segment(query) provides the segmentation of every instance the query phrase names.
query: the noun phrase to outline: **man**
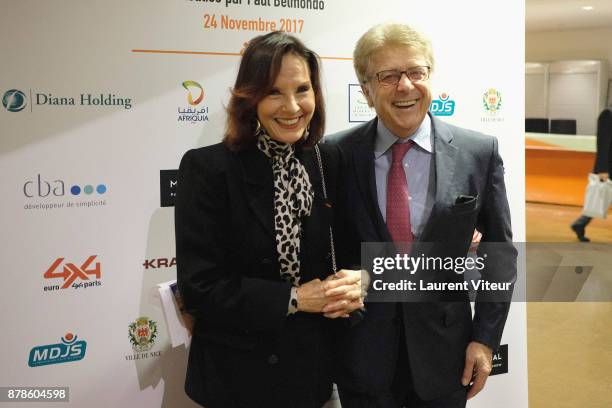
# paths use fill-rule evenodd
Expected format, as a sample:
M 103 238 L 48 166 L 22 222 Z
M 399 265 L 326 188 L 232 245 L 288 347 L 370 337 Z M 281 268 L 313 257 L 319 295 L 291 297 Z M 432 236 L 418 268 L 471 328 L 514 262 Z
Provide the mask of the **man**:
M 610 163 L 612 156 L 609 151 L 612 150 L 612 105 L 603 110 L 598 117 L 597 130 L 597 138 L 596 155 L 593 172 L 598 175 L 601 182 L 605 182 L 609 179 L 610 171 Z M 587 242 L 591 240 L 584 235 L 587 226 L 591 221 L 593 217 L 582 215 L 572 223 L 571 227 L 580 242 Z
M 338 239 L 341 262 L 349 266 L 360 263 L 360 242 L 437 243 L 442 255 L 466 256 L 475 228 L 482 233 L 482 245 L 491 242 L 511 243 L 510 217 L 503 178 L 503 167 L 495 138 L 443 123 L 428 113 L 431 97 L 429 78 L 434 66 L 431 44 L 421 34 L 403 24 L 385 24 L 373 27 L 360 38 L 354 52 L 354 66 L 364 94 L 370 106 L 376 110 L 377 117 L 370 122 L 330 137 L 339 145 L 344 157 L 343 194 L 345 200 L 339 211 L 342 236 Z M 509 302 L 485 302 L 479 292 L 473 319 L 467 293 L 460 293 L 445 303 L 443 294 L 434 302 L 366 302 L 363 321 L 343 330 L 339 337 L 338 368 L 337 382 L 343 408 L 462 407 L 483 388 L 492 367 L 492 352 L 498 348 L 509 307 Z M 513 247 L 496 258 L 496 271 L 489 267 L 481 271 L 483 277 L 513 282 L 516 274 L 516 253 Z M 450 281 L 464 278 L 453 271 L 436 275 L 434 279 Z

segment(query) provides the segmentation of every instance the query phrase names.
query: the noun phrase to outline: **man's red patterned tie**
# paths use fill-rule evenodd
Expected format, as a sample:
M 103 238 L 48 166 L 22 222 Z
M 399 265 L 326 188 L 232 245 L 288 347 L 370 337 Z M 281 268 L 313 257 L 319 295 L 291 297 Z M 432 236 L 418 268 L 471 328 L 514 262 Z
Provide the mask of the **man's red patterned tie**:
M 395 243 L 411 243 L 413 239 L 411 228 L 409 200 L 409 192 L 405 172 L 403 166 L 403 159 L 408 150 L 413 146 L 414 142 L 411 140 L 405 143 L 395 143 L 392 147 L 392 163 L 388 174 L 387 183 L 386 220 L 388 229 Z

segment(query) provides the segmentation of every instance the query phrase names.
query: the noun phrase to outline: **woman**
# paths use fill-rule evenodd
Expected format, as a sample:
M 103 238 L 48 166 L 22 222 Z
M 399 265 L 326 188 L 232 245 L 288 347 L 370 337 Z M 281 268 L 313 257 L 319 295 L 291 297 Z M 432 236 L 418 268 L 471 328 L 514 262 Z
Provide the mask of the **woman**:
M 318 57 L 297 39 L 281 32 L 274 32 L 252 40 L 244 52 L 228 108 L 227 127 L 223 143 L 187 152 L 180 165 L 175 213 L 178 283 L 187 311 L 196 318 L 186 378 L 186 392 L 192 399 L 208 408 L 257 407 L 321 407 L 331 395 L 329 317 L 345 316 L 361 306 L 358 274 L 342 270 L 332 277 L 330 226 L 337 171 L 336 149 L 321 145 L 322 171 L 313 148 L 322 136 L 325 116 L 320 83 Z M 323 185 L 330 197 L 324 199 Z

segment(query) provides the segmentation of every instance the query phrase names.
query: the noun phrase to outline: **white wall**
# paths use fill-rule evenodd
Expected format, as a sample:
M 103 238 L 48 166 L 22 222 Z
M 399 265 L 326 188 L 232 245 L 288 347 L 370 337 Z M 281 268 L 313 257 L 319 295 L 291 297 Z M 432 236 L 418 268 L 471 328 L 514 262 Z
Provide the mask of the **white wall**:
M 0 79 L 0 132 L 1 260 L 0 326 L 4 333 L 0 361 L 0 386 L 70 386 L 70 408 L 143 407 L 192 408 L 183 391 L 187 353 L 184 347 L 171 347 L 155 285 L 176 278 L 175 264 L 167 261 L 174 257 L 173 210 L 159 199 L 171 197 L 170 183 L 159 172 L 176 169 L 185 150 L 220 141 L 225 123 L 224 105 L 236 74 L 242 44 L 261 32 L 223 28 L 222 18 L 301 22 L 298 36 L 324 57 L 323 68 L 329 133 L 356 125 L 348 121 L 352 108 L 361 109 L 358 98 L 349 98 L 349 85 L 357 82 L 349 59 L 356 40 L 372 24 L 393 19 L 413 24 L 432 38 L 437 59 L 433 98 L 446 96 L 456 103 L 456 112 L 443 120 L 499 137 L 516 241 L 525 241 L 524 140 L 519 137 L 524 115 L 524 5 L 507 2 L 445 0 L 427 3 L 402 0 L 325 0 L 325 10 L 299 10 L 234 1 L 106 0 L 102 2 L 76 0 L 52 1 L 23 0 L 3 3 L 0 15 L 2 68 Z M 508 345 L 508 374 L 493 376 L 471 407 L 527 408 L 526 304 L 513 304 L 501 343 Z M 129 106 L 117 103 L 81 104 L 81 94 L 129 99 Z M 143 321 L 159 329 L 150 328 L 148 342 L 133 344 L 132 328 Z M 72 103 L 38 103 L 49 95 Z M 491 90 L 499 95 L 496 106 L 484 100 Z M 485 35 L 490 21 L 495 20 L 495 35 Z M 46 359 L 34 352 L 42 347 L 50 350 Z M 219 25 L 205 26 L 209 16 L 215 16 Z M 57 350 L 70 352 L 69 359 L 55 355 Z M 200 87 L 185 88 L 185 81 L 197 82 Z M 21 407 L 49 406 L 32 402 Z M 92 258 L 99 268 L 86 263 Z
M 533 62 L 579 59 L 607 59 L 612 68 L 612 28 L 606 28 L 571 30 L 536 32 L 526 32 L 525 57 L 526 61 Z
M 530 62 L 545 62 L 565 60 L 607 60 L 610 71 L 609 77 L 612 78 L 612 27 L 606 28 L 579 29 L 536 32 L 527 32 L 525 38 L 525 61 Z M 612 81 L 610 81 L 607 91 L 607 105 L 612 105 Z M 583 133 L 593 134 L 596 132 L 583 129 Z M 604 103 L 605 95 L 603 95 L 600 103 Z M 596 123 L 591 123 L 593 130 Z

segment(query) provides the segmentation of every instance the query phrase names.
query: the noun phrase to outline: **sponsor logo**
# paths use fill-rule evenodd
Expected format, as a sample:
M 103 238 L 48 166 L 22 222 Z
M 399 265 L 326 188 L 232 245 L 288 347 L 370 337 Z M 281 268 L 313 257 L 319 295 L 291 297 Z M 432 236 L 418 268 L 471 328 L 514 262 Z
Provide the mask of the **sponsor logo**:
M 5 109 L 10 112 L 18 112 L 24 109 L 27 105 L 27 100 L 26 96 L 21 90 L 12 89 L 5 92 L 2 99 L 2 103 Z
M 197 106 L 203 100 L 204 96 L 204 90 L 200 84 L 194 81 L 187 80 L 189 81 L 183 81 L 182 85 L 188 92 L 188 94 L 187 98 L 188 102 L 191 106 Z M 194 100 L 190 87 L 199 89 L 199 94 Z
M 134 351 L 139 352 L 149 351 L 153 346 L 158 333 L 157 324 L 155 321 L 151 320 L 147 317 L 139 317 L 134 322 L 130 323 L 128 333 L 130 342 Z
M 359 84 L 348 84 L 349 106 L 349 122 L 353 123 L 356 122 L 366 122 L 372 119 L 377 115 L 374 109 L 368 106 L 367 100 Z
M 177 122 L 185 122 L 193 124 L 200 122 L 208 122 L 208 113 L 209 109 L 208 106 L 200 106 L 204 99 L 205 93 L 204 89 L 198 82 L 191 80 L 187 80 L 182 83 L 182 87 L 187 91 L 186 99 L 189 106 L 178 106 L 178 115 Z
M 439 95 L 439 98 L 432 101 L 430 105 L 430 111 L 433 115 L 438 116 L 453 116 L 455 109 L 455 101 L 450 99 L 449 95 L 444 92 Z
M 29 89 L 30 99 L 30 111 L 40 108 L 53 107 L 73 107 L 78 106 L 92 108 L 98 108 L 119 107 L 127 110 L 132 108 L 133 103 L 132 98 L 120 96 L 110 92 L 81 93 L 77 95 L 68 96 L 55 94 L 51 92 L 35 90 Z M 5 92 L 3 96 L 3 105 L 9 112 L 18 112 L 22 110 L 27 106 L 28 102 L 24 92 L 14 89 Z
M 141 316 L 129 324 L 128 329 L 128 337 L 134 353 L 124 357 L 127 361 L 138 360 L 161 356 L 161 351 L 149 351 L 154 347 L 158 332 L 157 322 L 145 316 Z
M 174 267 L 176 266 L 176 258 L 175 257 L 171 258 L 160 258 L 148 259 L 144 261 L 143 266 L 147 269 L 158 269 Z
M 67 183 L 63 179 L 48 178 L 37 173 L 36 177 L 25 181 L 22 188 L 23 195 L 29 200 L 36 200 L 36 202 L 30 201 L 24 205 L 24 209 L 46 209 L 75 208 L 101 206 L 107 205 L 104 197 L 108 189 L 107 185 L 102 183 L 95 183 L 82 185 Z M 65 198 L 66 196 L 76 198 L 84 198 L 89 200 L 83 201 L 57 201 Z
M 102 285 L 101 278 L 101 266 L 99 262 L 95 262 L 97 255 L 91 255 L 80 265 L 70 262 L 64 262 L 65 258 L 57 258 L 45 272 L 43 275 L 44 278 L 49 280 L 62 279 L 63 283 L 44 286 L 43 291 L 47 292 L 65 289 L 71 287 L 74 289 L 97 287 Z
M 173 207 L 175 203 L 176 191 L 177 180 L 178 174 L 178 170 L 175 169 L 171 170 L 160 170 L 160 207 Z
M 31 349 L 29 356 L 28 365 L 31 367 L 36 367 L 45 365 L 58 364 L 82 360 L 85 356 L 87 344 L 84 340 L 78 340 L 77 336 L 69 332 L 61 338 L 61 343 L 38 346 Z
M 494 88 L 491 88 L 484 92 L 482 99 L 482 105 L 487 115 L 486 117 L 482 117 L 481 120 L 483 122 L 502 122 L 504 119 L 500 115 L 500 111 L 502 107 L 502 96 L 501 92 Z
M 508 373 L 508 345 L 500 345 L 500 346 L 496 353 L 493 354 L 493 359 L 492 363 L 493 365 L 492 370 L 490 375 L 495 375 L 504 374 Z

